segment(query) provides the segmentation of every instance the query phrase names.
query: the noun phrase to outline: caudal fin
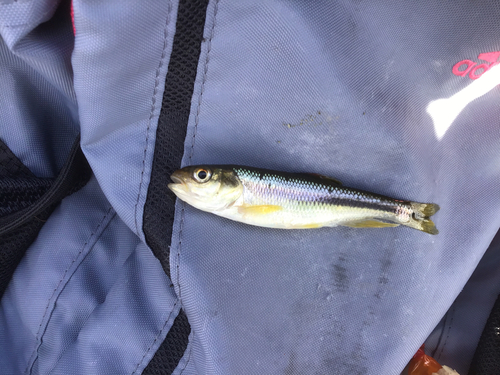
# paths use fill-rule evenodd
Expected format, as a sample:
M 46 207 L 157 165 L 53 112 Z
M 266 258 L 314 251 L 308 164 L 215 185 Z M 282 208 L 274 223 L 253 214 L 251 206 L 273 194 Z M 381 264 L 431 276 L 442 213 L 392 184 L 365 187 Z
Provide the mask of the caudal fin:
M 411 202 L 411 207 L 413 211 L 413 214 L 408 223 L 404 223 L 404 225 L 417 229 L 424 232 L 435 235 L 439 233 L 433 221 L 428 218 L 435 214 L 440 208 L 437 204 L 427 203 L 429 204 L 423 203 Z
M 433 215 L 438 212 L 440 208 L 439 205 L 430 203 L 426 204 L 427 203 L 421 203 L 413 202 L 412 201 L 411 206 L 414 212 L 419 214 L 419 215 L 427 218 Z

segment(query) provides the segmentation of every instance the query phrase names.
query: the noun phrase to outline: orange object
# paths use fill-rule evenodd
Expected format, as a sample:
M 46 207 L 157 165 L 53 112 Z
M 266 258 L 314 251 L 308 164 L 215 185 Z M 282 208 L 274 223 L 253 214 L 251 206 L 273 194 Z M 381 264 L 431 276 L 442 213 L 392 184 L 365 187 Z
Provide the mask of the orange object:
M 424 351 L 424 345 L 421 346 L 411 360 L 409 364 L 409 368 L 408 375 L 431 375 L 438 372 L 442 367 L 435 359 L 430 356 L 426 355 Z

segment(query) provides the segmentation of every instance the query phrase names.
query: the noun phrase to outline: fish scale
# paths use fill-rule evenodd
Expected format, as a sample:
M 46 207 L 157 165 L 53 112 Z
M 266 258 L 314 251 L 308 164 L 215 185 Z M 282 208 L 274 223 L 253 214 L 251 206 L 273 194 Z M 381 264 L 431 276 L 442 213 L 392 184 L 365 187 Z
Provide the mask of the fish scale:
M 246 169 L 238 168 L 234 169 L 245 189 L 245 202 L 250 203 L 259 203 L 264 202 L 268 204 L 272 204 L 286 200 L 286 204 L 297 205 L 301 202 L 306 202 L 315 204 L 324 204 L 328 206 L 338 206 L 361 207 L 369 209 L 380 209 L 395 213 L 405 214 L 409 215 L 411 209 L 408 201 L 405 205 L 401 202 L 373 194 L 367 194 L 363 192 L 352 189 L 347 189 L 336 187 L 330 185 L 311 182 L 299 181 L 295 179 L 287 179 L 267 174 L 263 175 Z

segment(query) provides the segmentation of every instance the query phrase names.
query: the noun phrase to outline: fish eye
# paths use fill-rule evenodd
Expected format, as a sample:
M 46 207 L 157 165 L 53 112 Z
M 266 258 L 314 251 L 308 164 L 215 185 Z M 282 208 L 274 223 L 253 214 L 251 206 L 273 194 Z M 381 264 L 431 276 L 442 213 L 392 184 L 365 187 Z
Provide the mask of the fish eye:
M 202 168 L 199 168 L 195 170 L 193 176 L 196 181 L 202 183 L 208 182 L 210 179 L 212 175 L 210 170 Z

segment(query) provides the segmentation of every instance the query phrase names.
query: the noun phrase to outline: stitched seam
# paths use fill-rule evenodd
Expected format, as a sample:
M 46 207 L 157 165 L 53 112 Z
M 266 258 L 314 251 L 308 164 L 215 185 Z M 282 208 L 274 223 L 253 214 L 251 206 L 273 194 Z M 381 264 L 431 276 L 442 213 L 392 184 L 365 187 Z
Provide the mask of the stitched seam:
M 183 202 L 182 204 L 181 215 L 181 219 L 179 231 L 179 240 L 177 249 L 178 249 L 176 257 L 176 266 L 177 272 L 176 279 L 179 292 L 179 300 L 182 301 L 182 298 L 180 282 L 180 256 L 182 241 L 182 233 L 184 228 L 185 210 L 185 206 Z
M 191 356 L 193 348 L 193 345 L 195 333 L 194 330 L 191 339 L 191 346 L 189 352 L 188 357 L 184 366 L 181 371 L 179 375 L 183 375 L 182 374 L 186 368 L 189 363 L 191 359 Z
M 209 57 L 211 49 L 212 40 L 214 35 L 214 29 L 215 29 L 218 6 L 220 0 L 215 0 L 213 20 L 210 36 L 207 42 L 207 52 L 205 61 L 203 74 L 201 87 L 200 94 L 199 94 L 197 107 L 195 119 L 195 125 L 193 131 L 192 139 L 191 150 L 189 158 L 189 164 L 191 164 L 191 160 L 193 156 L 194 152 L 194 148 L 196 135 L 199 122 L 199 118 L 203 94 L 207 76 L 208 69 Z
M 170 320 L 170 318 L 176 306 L 179 301 L 179 299 L 177 299 L 172 308 L 171 312 L 170 312 L 168 317 L 165 322 L 157 336 L 155 338 L 153 342 L 148 348 L 132 373 L 132 375 L 136 374 L 138 369 L 143 362 L 146 356 L 150 351 L 151 349 L 155 344 L 156 343 Z
M 151 109 L 146 130 L 145 146 L 143 155 L 142 168 L 140 182 L 138 192 L 137 199 L 134 210 L 135 210 L 135 222 L 136 232 L 139 236 L 140 231 L 138 225 L 138 206 L 141 194 L 141 192 L 144 180 L 144 175 L 146 163 L 146 158 L 149 145 L 150 130 L 152 121 L 156 107 L 157 96 L 158 92 L 160 71 L 163 66 L 166 55 L 166 53 L 168 42 L 168 27 L 170 22 L 172 6 L 171 0 L 168 3 L 167 16 L 164 29 L 164 36 L 163 47 L 161 56 L 160 61 L 156 70 L 155 82 L 151 104 Z
M 190 165 L 194 152 L 194 148 L 198 125 L 203 93 L 207 75 L 210 51 L 216 23 L 216 18 L 218 6 L 220 0 L 215 0 L 214 11 L 212 26 L 209 39 L 207 43 L 207 53 L 204 66 L 202 82 L 198 101 L 195 119 L 195 124 L 192 137 L 191 149 L 189 159 L 189 163 Z M 182 298 L 180 282 L 180 255 L 182 244 L 182 235 L 184 227 L 185 215 L 185 204 L 182 202 L 181 221 L 179 231 L 179 236 L 178 249 L 176 257 L 177 258 L 176 265 L 177 273 L 176 278 L 179 294 L 179 299 L 182 305 Z M 180 375 L 183 373 L 190 361 L 193 345 L 191 341 L 191 347 L 189 353 L 188 358 L 184 367 L 181 371 Z M 194 332 L 193 330 L 192 342 L 194 338 Z
M 447 312 L 444 317 L 443 328 L 442 326 L 441 332 L 439 335 L 439 337 L 436 345 L 434 349 L 431 353 L 431 356 L 435 358 L 437 358 L 437 354 L 436 356 L 437 351 L 440 347 L 442 339 L 443 339 L 444 333 L 446 329 L 446 323 L 448 316 L 448 312 Z
M 451 331 L 453 323 L 455 311 L 455 306 L 453 306 L 453 308 L 450 315 L 451 315 L 448 331 L 447 335 L 440 352 L 437 358 L 435 359 L 439 360 L 441 358 L 441 354 L 442 355 L 447 343 L 450 336 Z
M 214 11 L 212 26 L 209 39 L 207 43 L 207 53 L 204 66 L 203 75 L 200 93 L 199 95 L 195 119 L 195 124 L 193 132 L 191 148 L 189 159 L 189 164 L 191 164 L 191 160 L 194 153 L 195 138 L 199 121 L 199 117 L 202 100 L 208 69 L 209 58 L 214 31 L 216 23 L 216 18 L 218 6 L 220 0 L 215 0 Z M 182 244 L 182 235 L 184 227 L 185 215 L 185 204 L 182 202 L 181 219 L 179 231 L 179 240 L 177 248 L 176 261 L 176 268 L 177 272 L 176 279 L 179 293 L 178 297 L 182 305 L 182 297 L 180 281 L 180 255 Z M 181 375 L 189 362 L 190 358 L 191 358 L 192 346 L 191 347 L 189 356 L 184 368 L 181 370 Z M 193 336 L 194 338 L 194 331 Z
M 30 368 L 30 363 L 34 364 L 38 355 L 38 351 L 42 341 L 43 332 L 41 337 L 39 337 L 45 317 L 47 314 L 49 309 L 50 303 L 56 292 L 63 281 L 68 271 L 80 256 L 90 241 L 99 230 L 99 229 L 112 210 L 112 207 L 110 207 L 105 214 L 101 220 L 96 228 L 85 242 L 81 249 L 63 273 L 57 285 L 49 298 L 46 306 L 35 338 L 36 346 L 33 353 L 30 357 L 30 360 L 24 372 L 25 373 L 29 372 L 31 375 L 33 367 Z M 51 313 L 54 312 L 52 308 Z M 48 325 L 47 321 L 46 328 Z
M 191 148 L 189 159 L 189 164 L 191 164 L 191 160 L 194 153 L 195 138 L 196 136 L 199 119 L 200 110 L 204 88 L 205 83 L 208 70 L 209 56 L 211 49 L 211 45 L 212 39 L 214 35 L 214 30 L 216 22 L 216 18 L 218 7 L 219 0 L 216 0 L 214 7 L 214 12 L 212 26 L 209 39 L 207 43 L 207 53 L 205 61 L 201 88 L 200 93 L 198 100 L 197 109 L 195 119 L 195 124 L 193 132 Z M 180 283 L 180 256 L 182 241 L 182 234 L 184 226 L 185 212 L 185 204 L 182 202 L 181 220 L 179 232 L 179 240 L 177 250 L 176 260 L 176 264 L 177 274 L 176 279 L 179 292 L 179 298 L 182 302 L 181 288 Z

